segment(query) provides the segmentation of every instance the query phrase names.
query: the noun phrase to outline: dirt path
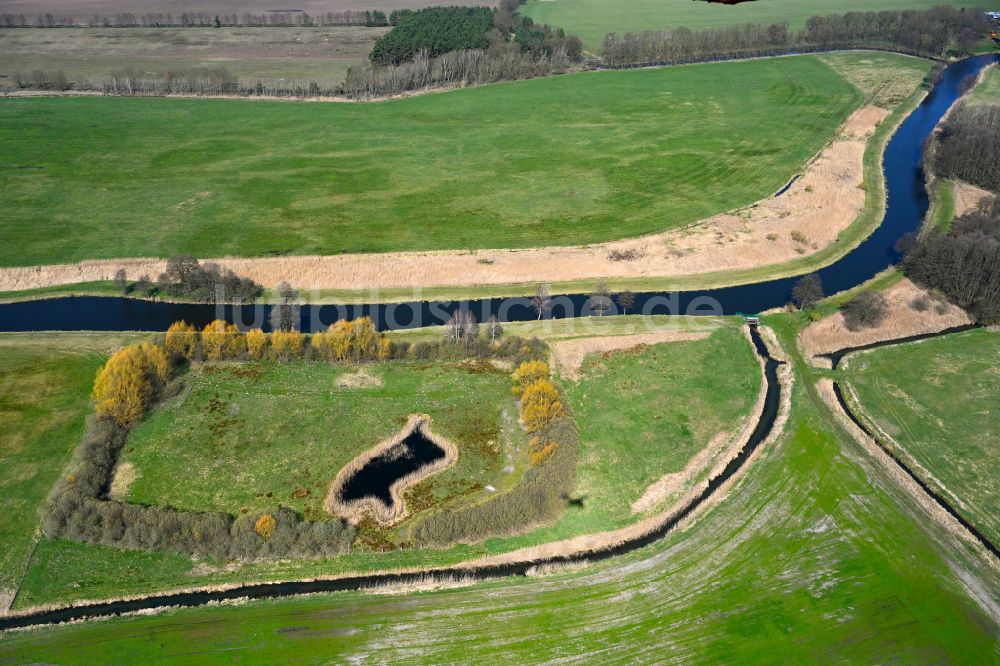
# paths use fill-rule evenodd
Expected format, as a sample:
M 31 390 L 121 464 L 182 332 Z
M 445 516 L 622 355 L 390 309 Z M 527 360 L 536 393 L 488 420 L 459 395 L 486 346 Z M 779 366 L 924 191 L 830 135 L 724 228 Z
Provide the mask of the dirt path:
M 869 105 L 851 115 L 832 140 L 805 168 L 803 173 L 782 196 L 767 198 L 738 211 L 718 215 L 681 229 L 631 239 L 579 247 L 548 247 L 518 250 L 459 251 L 215 259 L 219 263 L 270 288 L 286 279 L 299 289 L 379 289 L 429 287 L 454 287 L 596 279 L 686 276 L 766 266 L 808 256 L 836 242 L 838 235 L 856 219 L 864 207 L 863 156 L 868 139 L 889 112 Z M 165 269 L 163 259 L 107 259 L 37 267 L 0 268 L 0 291 L 13 291 L 109 279 L 122 267 L 132 281 L 144 274 L 155 277 Z

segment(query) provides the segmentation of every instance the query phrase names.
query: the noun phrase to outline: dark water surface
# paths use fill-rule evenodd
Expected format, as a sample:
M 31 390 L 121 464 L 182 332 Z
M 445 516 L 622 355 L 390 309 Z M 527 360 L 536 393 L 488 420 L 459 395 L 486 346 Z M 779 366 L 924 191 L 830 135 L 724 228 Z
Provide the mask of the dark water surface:
M 860 285 L 900 259 L 894 247 L 901 235 L 918 230 L 928 209 L 928 197 L 920 161 L 923 142 L 960 95 L 963 80 L 1000 58 L 996 53 L 962 60 L 948 66 L 930 93 L 898 129 L 886 148 L 883 165 L 886 176 L 888 199 L 884 221 L 868 239 L 843 258 L 819 272 L 827 293 L 839 292 Z M 221 306 L 154 302 L 116 297 L 69 297 L 0 305 L 0 331 L 71 330 L 134 330 L 163 331 L 180 318 L 200 326 L 216 318 L 224 318 L 245 328 L 259 326 L 268 329 L 270 306 Z M 337 319 L 371 316 L 381 330 L 401 329 L 444 324 L 457 308 L 469 308 L 482 322 L 495 314 L 500 321 L 523 321 L 537 318 L 528 298 L 507 299 L 495 298 L 456 303 L 418 301 L 396 304 L 368 304 L 305 306 L 301 309 L 301 329 L 308 332 L 322 329 Z M 674 293 L 650 292 L 637 294 L 633 314 L 720 314 L 710 306 L 718 303 L 723 314 L 754 313 L 787 304 L 797 277 L 721 289 Z M 550 316 L 557 318 L 593 315 L 587 304 L 588 295 L 580 294 L 557 298 Z
M 368 497 L 376 498 L 391 507 L 394 503 L 390 490 L 394 483 L 405 476 L 445 457 L 446 453 L 443 449 L 425 436 L 418 427 L 399 443 L 368 462 L 345 482 L 340 492 L 341 501 L 348 502 Z

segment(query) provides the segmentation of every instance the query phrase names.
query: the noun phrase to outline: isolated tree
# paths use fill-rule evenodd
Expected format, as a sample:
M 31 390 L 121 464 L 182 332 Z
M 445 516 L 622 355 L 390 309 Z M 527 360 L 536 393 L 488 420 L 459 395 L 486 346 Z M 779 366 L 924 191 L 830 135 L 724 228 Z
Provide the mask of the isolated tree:
M 202 349 L 206 358 L 212 360 L 237 359 L 241 357 L 246 348 L 245 338 L 235 326 L 222 320 L 215 320 L 204 327 L 201 335 Z
M 254 528 L 255 533 L 263 539 L 268 540 L 273 537 L 276 527 L 276 520 L 271 514 L 262 514 L 255 523 Z
M 277 360 L 284 361 L 290 361 L 301 357 L 305 344 L 305 338 L 298 330 L 286 330 L 284 331 L 276 331 L 271 334 L 271 357 Z
M 793 289 L 792 296 L 793 300 L 798 307 L 802 309 L 808 308 L 824 298 L 824 292 L 821 278 L 818 274 L 814 273 L 803 276 L 797 281 Z
M 635 295 L 629 290 L 625 290 L 617 295 L 617 300 L 618 304 L 622 309 L 623 314 L 627 314 L 630 309 L 635 305 Z
M 276 331 L 289 331 L 298 329 L 300 319 L 298 306 L 294 302 L 300 292 L 292 288 L 287 282 L 283 281 L 277 285 L 275 290 L 280 299 L 279 303 L 272 308 L 271 317 L 272 329 Z
M 116 352 L 99 371 L 94 383 L 93 394 L 98 416 L 111 418 L 121 426 L 130 427 L 140 420 L 148 407 L 170 377 L 170 365 L 165 349 L 150 342 L 137 345 L 132 345 Z
M 133 287 L 134 291 L 145 296 L 152 296 L 156 291 L 156 286 L 150 279 L 149 275 L 145 274 L 138 278 Z
M 123 268 L 119 268 L 114 275 L 113 281 L 118 290 L 125 296 L 128 292 L 128 283 L 126 270 Z
M 589 307 L 601 317 L 609 310 L 613 308 L 613 303 L 607 283 L 601 281 L 598 285 L 588 301 Z
M 539 285 L 532 299 L 532 304 L 533 308 L 537 314 L 539 321 L 550 310 L 552 301 L 550 294 L 548 285 Z
M 491 315 L 486 324 L 487 335 L 492 343 L 496 343 L 503 334 L 503 327 L 497 319 L 495 315 Z
M 474 314 L 465 309 L 460 309 L 453 312 L 445 327 L 445 339 L 449 342 L 462 342 L 470 344 L 478 338 L 479 332 L 479 325 Z
M 853 332 L 861 329 L 878 327 L 884 321 L 888 309 L 885 297 L 882 292 L 867 291 L 860 294 L 845 304 L 842 308 L 845 326 Z

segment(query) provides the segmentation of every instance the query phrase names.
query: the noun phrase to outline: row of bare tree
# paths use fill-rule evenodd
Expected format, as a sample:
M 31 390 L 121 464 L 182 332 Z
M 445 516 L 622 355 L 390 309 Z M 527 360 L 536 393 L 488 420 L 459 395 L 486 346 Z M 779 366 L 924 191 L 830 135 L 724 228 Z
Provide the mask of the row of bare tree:
M 602 55 L 605 66 L 618 67 L 652 64 L 669 64 L 848 48 L 877 48 L 930 57 L 939 57 L 946 54 L 965 55 L 982 36 L 987 26 L 985 16 L 982 12 L 958 10 L 950 7 L 939 7 L 925 11 L 854 12 L 842 15 L 810 17 L 801 30 L 790 30 L 787 24 L 751 24 L 695 31 L 685 28 L 606 35 Z
M 389 66 L 365 65 L 351 68 L 342 87 L 343 93 L 351 97 L 364 98 L 383 97 L 426 88 L 472 85 L 501 81 L 529 78 L 565 72 L 571 66 L 571 60 L 565 49 L 558 49 L 551 54 L 534 54 L 513 49 L 486 50 L 478 49 L 451 52 L 432 58 L 424 50 L 411 61 Z
M 277 11 L 261 13 L 228 13 L 218 14 L 202 12 L 183 12 L 179 14 L 153 12 L 140 14 L 125 12 L 107 15 L 94 15 L 88 19 L 44 13 L 33 16 L 21 14 L 5 13 L 0 14 L 0 28 L 19 28 L 97 27 L 106 28 L 165 27 L 217 27 L 230 26 L 234 27 L 277 26 L 356 26 L 387 25 L 386 13 L 380 11 L 344 10 L 312 14 L 302 11 Z

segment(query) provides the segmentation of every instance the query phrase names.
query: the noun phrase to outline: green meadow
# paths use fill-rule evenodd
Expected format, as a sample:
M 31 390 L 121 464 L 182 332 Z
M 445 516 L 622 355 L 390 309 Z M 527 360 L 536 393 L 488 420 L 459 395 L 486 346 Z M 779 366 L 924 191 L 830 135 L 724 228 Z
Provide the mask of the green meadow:
M 816 57 L 799 57 L 629 72 L 593 72 L 480 87 L 372 104 L 325 104 L 235 100 L 123 98 L 41 98 L 0 100 L 0 210 L 0 266 L 31 265 L 99 258 L 170 255 L 185 252 L 204 257 L 539 246 L 591 243 L 673 228 L 771 195 L 817 151 L 861 100 L 861 93 Z
M 1000 467 L 1000 449 L 997 445 L 1000 421 L 997 397 L 1000 393 L 1000 374 L 995 363 L 1000 356 L 1000 335 L 983 330 L 974 330 L 912 344 L 889 347 L 850 357 L 846 370 L 848 383 L 855 390 L 863 415 L 883 433 L 887 434 L 904 458 L 917 463 L 917 472 L 927 482 L 945 495 L 961 514 L 994 543 L 1000 542 L 1000 490 L 996 483 L 996 472 Z

